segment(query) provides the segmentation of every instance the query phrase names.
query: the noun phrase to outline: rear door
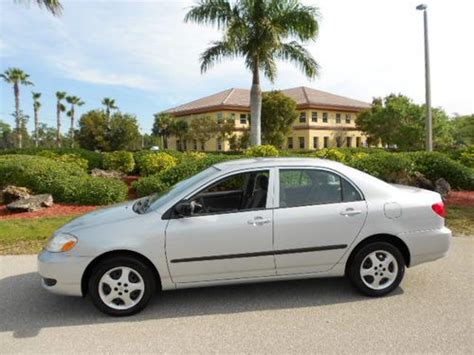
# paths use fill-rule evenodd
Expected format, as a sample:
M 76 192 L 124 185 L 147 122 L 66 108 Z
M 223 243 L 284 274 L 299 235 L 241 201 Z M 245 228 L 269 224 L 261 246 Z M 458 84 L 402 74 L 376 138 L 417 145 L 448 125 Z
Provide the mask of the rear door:
M 166 252 L 172 280 L 177 283 L 189 283 L 252 277 L 271 276 L 276 274 L 273 252 L 273 212 L 270 206 L 273 202 L 273 190 L 267 187 L 272 186 L 274 177 L 270 169 L 261 169 L 231 174 L 206 187 L 188 199 L 195 202 L 198 207 L 193 215 L 188 217 L 170 219 L 166 231 Z
M 276 265 L 278 274 L 310 273 L 326 271 L 332 268 L 341 258 L 349 246 L 359 233 L 365 221 L 367 210 L 366 204 L 360 191 L 344 177 L 335 172 L 323 169 L 309 168 L 279 168 L 278 193 L 279 207 L 274 210 L 274 240 Z

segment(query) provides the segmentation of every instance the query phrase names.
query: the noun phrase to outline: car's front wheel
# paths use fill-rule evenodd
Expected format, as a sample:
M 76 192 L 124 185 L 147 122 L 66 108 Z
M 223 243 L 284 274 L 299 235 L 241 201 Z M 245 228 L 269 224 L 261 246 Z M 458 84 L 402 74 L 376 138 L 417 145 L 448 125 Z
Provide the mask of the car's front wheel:
M 398 287 L 403 278 L 405 269 L 405 265 L 403 256 L 399 250 L 391 244 L 383 242 L 375 242 L 365 246 L 356 253 L 349 268 L 349 276 L 354 286 L 364 294 L 375 297 L 384 295 L 389 293 Z
M 134 314 L 142 310 L 147 304 L 155 292 L 156 286 L 154 275 L 147 265 L 137 259 L 132 257 L 121 256 L 107 259 L 99 263 L 93 271 L 89 281 L 89 294 L 94 304 L 100 311 L 113 316 L 126 316 Z

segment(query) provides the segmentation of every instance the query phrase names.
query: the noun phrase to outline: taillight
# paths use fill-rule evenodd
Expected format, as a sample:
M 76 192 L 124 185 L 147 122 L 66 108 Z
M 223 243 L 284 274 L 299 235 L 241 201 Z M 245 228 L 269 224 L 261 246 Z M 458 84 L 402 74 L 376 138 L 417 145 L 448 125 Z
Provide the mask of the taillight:
M 446 211 L 445 206 L 443 202 L 439 202 L 432 205 L 432 210 L 441 217 L 443 217 L 443 219 L 446 215 Z

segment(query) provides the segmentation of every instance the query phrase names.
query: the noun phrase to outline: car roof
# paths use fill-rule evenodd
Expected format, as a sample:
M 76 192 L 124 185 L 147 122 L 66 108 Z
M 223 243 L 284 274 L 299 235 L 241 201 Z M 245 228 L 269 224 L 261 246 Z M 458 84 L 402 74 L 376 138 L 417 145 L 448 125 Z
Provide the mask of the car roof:
M 284 166 L 293 166 L 298 167 L 311 166 L 333 168 L 340 168 L 342 164 L 334 161 L 324 159 L 312 158 L 293 158 L 280 157 L 282 158 L 273 157 L 271 158 L 263 158 L 241 159 L 231 160 L 213 165 L 218 169 L 224 171 L 229 171 L 245 169 Z

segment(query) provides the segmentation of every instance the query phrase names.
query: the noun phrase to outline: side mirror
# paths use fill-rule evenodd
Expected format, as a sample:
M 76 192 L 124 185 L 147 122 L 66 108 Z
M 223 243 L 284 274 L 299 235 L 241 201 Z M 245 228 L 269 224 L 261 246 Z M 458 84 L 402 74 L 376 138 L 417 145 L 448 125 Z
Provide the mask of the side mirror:
M 184 202 L 180 202 L 175 206 L 174 211 L 178 216 L 183 217 L 189 216 L 192 215 L 194 209 L 191 202 L 189 201 L 182 201 Z

